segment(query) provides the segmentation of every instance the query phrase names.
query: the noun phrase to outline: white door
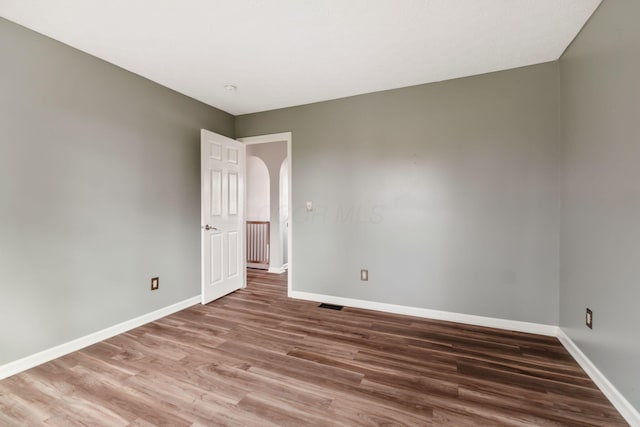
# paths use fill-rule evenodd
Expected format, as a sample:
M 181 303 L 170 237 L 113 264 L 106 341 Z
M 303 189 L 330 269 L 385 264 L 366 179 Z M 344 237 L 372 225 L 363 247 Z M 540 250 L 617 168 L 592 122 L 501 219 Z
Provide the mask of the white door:
M 206 304 L 229 293 L 245 286 L 244 261 L 245 240 L 244 219 L 244 201 L 245 147 L 243 143 L 206 130 L 201 130 L 201 197 L 202 213 L 201 217 L 202 239 L 202 304 Z

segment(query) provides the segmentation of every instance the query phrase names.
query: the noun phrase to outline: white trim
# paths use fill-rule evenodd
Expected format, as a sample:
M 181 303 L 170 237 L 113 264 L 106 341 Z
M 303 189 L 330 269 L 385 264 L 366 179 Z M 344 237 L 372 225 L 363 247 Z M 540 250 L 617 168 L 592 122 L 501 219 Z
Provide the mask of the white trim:
M 0 380 L 19 373 L 99 342 L 174 313 L 200 303 L 200 295 L 199 295 L 154 311 L 135 318 L 104 329 L 54 347 L 0 366 Z
M 284 133 L 279 133 L 248 137 L 238 138 L 238 141 L 244 142 L 247 145 L 260 144 L 264 143 L 279 142 L 284 141 L 289 142 L 291 139 L 291 132 L 282 132 Z
M 247 262 L 246 264 L 246 268 L 259 269 L 264 270 L 268 270 L 269 268 L 268 264 L 264 263 L 253 263 Z
M 372 310 L 418 317 L 448 321 L 481 326 L 530 333 L 556 337 L 576 361 L 625 419 L 633 427 L 640 427 L 640 413 L 631 404 L 587 357 L 560 327 L 556 326 L 495 318 L 414 307 L 405 306 L 341 297 L 296 291 L 289 292 L 289 297 L 304 300 L 334 304 Z
M 490 327 L 557 337 L 570 354 L 631 426 L 636 427 L 640 426 L 640 414 L 631 404 L 590 360 L 561 328 L 556 326 L 495 318 L 405 306 L 304 292 L 292 291 L 289 296 L 297 299 L 334 304 L 432 319 L 449 321 L 480 326 Z M 12 362 L 0 366 L 0 380 L 30 369 L 39 365 L 154 321 L 200 303 L 199 295 L 174 304 L 54 347 Z
M 425 318 L 441 320 L 487 327 L 551 336 L 557 336 L 558 327 L 553 325 L 549 325 L 510 320 L 443 311 L 384 303 L 340 297 L 296 291 L 289 293 L 289 297 L 305 300 L 314 301 L 379 311 Z
M 249 145 L 283 141 L 287 143 L 287 161 L 289 186 L 288 193 L 289 200 L 288 203 L 288 259 L 288 264 L 286 268 L 288 271 L 288 295 L 291 296 L 293 284 L 293 243 L 293 199 L 293 179 L 292 166 L 293 162 L 292 155 L 292 132 L 284 132 L 280 133 L 240 138 L 237 140 Z M 246 198 L 246 190 L 245 195 Z
M 570 354 L 577 362 L 630 425 L 636 427 L 640 426 L 640 413 L 631 404 L 590 360 L 561 328 L 558 328 L 558 332 L 557 337 Z
M 269 273 L 273 273 L 280 274 L 284 273 L 286 270 L 286 268 L 282 267 L 270 267 L 268 270 Z

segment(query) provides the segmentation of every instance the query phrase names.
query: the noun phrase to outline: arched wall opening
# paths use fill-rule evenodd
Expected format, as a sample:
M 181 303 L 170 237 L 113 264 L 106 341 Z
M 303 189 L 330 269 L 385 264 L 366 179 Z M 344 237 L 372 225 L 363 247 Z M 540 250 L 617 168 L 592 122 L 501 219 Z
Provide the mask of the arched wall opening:
M 256 156 L 252 155 L 247 157 L 246 167 L 247 191 L 246 217 L 247 221 L 270 221 L 271 217 L 270 178 L 269 172 L 267 166 L 263 160 Z
M 289 190 L 288 162 L 284 163 L 288 155 L 288 144 L 286 140 L 274 140 L 276 141 L 253 144 L 247 144 L 247 215 L 247 267 L 267 269 L 271 272 L 284 272 L 288 265 L 288 237 L 289 233 L 288 222 L 288 207 Z M 252 224 L 251 221 L 268 221 L 268 230 L 266 224 Z M 286 201 L 282 207 L 282 191 Z M 251 255 L 257 253 L 260 254 L 259 258 Z M 265 252 L 269 253 L 267 257 L 262 256 Z M 264 238 L 265 233 L 269 238 Z

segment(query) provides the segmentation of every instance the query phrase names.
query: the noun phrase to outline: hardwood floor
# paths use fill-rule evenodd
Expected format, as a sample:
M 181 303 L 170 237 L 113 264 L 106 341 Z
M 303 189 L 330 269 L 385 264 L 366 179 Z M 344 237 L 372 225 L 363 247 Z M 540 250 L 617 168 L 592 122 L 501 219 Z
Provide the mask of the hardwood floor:
M 205 306 L 195 306 L 7 379 L 0 382 L 0 426 L 50 425 L 61 426 L 242 425 L 257 426 L 290 425 L 530 426 L 610 426 L 627 424 L 555 338 L 347 308 L 339 311 L 318 308 L 316 303 L 286 299 L 286 276 L 250 270 L 248 287 Z

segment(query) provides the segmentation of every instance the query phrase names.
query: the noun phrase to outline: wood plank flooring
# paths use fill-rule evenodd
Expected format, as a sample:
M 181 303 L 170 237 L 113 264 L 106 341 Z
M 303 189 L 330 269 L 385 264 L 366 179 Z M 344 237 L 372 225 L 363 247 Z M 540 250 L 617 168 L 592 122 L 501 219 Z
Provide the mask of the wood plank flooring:
M 426 426 L 612 426 L 627 424 L 555 338 L 347 308 L 337 311 L 318 308 L 316 303 L 286 299 L 286 276 L 250 270 L 248 287 L 207 305 L 193 307 L 7 379 L 0 382 L 0 426 L 144 426 L 161 425 L 178 426 L 245 425 L 249 426 L 298 425 L 326 426 L 393 425 Z

